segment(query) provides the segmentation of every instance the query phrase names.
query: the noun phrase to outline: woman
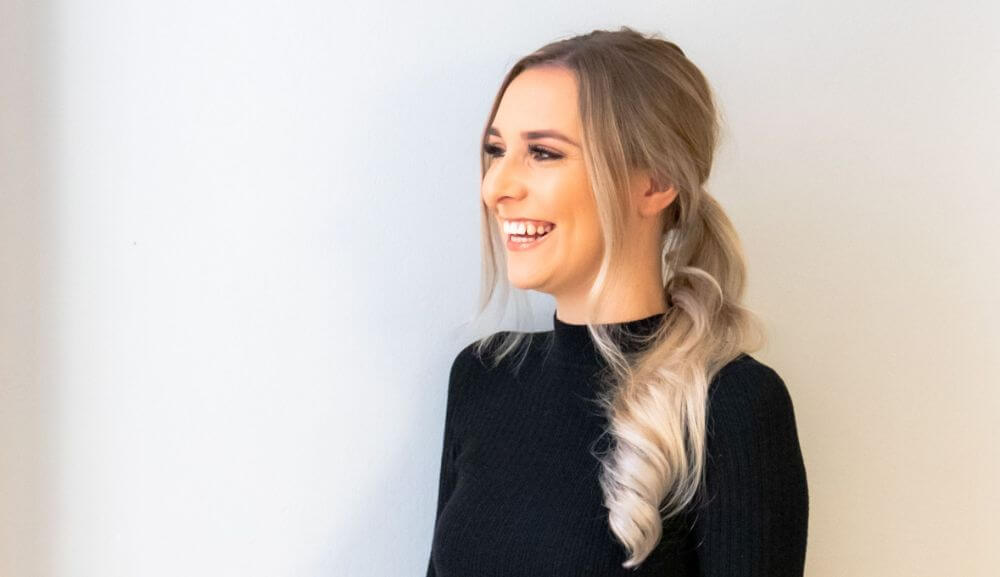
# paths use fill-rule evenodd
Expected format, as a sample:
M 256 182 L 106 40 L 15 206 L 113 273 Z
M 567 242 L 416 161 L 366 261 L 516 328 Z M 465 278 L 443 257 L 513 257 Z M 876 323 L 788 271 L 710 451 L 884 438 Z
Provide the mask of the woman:
M 746 270 L 738 237 L 722 208 L 705 190 L 718 134 L 716 111 L 707 81 L 674 43 L 624 27 L 617 31 L 597 31 L 550 44 L 518 61 L 502 82 L 483 134 L 483 246 L 488 258 L 483 303 L 491 299 L 504 267 L 511 285 L 552 294 L 556 302 L 552 331 L 532 333 L 501 330 L 459 352 L 451 367 L 435 528 L 427 575 L 440 577 L 669 575 L 781 577 L 803 575 L 808 517 L 807 483 L 789 391 L 777 373 L 748 354 L 764 345 L 759 320 L 742 304 Z

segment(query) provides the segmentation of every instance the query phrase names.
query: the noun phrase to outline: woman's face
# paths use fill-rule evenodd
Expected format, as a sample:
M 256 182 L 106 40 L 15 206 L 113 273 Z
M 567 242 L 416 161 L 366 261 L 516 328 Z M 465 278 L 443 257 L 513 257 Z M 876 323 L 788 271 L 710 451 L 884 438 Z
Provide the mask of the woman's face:
M 481 194 L 505 243 L 509 282 L 518 288 L 538 290 L 555 295 L 573 293 L 577 296 L 588 289 L 597 272 L 603 252 L 600 224 L 581 148 L 582 127 L 577 108 L 577 86 L 574 74 L 564 68 L 547 67 L 526 69 L 510 83 L 502 98 L 484 146 L 491 157 L 482 183 Z M 505 220 L 551 223 L 555 227 L 533 245 L 522 250 L 513 249 L 503 226 Z

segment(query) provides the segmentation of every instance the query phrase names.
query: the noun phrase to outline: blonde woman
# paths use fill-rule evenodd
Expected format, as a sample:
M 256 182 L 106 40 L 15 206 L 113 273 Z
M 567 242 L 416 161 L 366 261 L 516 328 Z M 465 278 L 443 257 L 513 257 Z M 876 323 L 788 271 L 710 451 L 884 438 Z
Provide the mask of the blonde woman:
M 710 88 L 700 71 L 674 43 L 624 27 L 616 31 L 597 31 L 552 43 L 519 60 L 504 78 L 483 131 L 482 198 L 484 269 L 483 309 L 504 284 L 551 294 L 556 301 L 552 330 L 543 332 L 499 331 L 468 345 L 456 356 L 450 374 L 436 518 L 427 575 L 438 577 L 652 576 L 775 577 L 803 575 L 808 521 L 807 483 L 790 395 L 779 374 L 750 355 L 766 341 L 758 319 L 742 303 L 746 272 L 738 235 L 718 202 L 705 189 L 717 142 L 718 120 Z

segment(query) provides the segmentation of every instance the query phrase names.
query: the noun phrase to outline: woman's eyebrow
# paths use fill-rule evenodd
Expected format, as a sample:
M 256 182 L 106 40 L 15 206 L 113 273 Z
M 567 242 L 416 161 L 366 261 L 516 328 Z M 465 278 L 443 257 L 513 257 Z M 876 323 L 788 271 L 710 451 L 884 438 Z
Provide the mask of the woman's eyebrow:
M 560 132 L 555 130 L 548 129 L 544 130 L 534 130 L 521 132 L 522 139 L 531 140 L 545 138 L 552 138 L 560 140 L 579 148 L 579 145 L 571 139 Z M 502 137 L 500 131 L 495 127 L 491 126 L 488 131 L 488 134 Z

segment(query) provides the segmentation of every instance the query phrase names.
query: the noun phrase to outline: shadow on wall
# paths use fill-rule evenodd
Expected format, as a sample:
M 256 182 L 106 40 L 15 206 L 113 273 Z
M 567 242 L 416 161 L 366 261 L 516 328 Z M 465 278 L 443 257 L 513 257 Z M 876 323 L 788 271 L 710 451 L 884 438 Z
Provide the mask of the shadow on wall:
M 56 380 L 53 336 L 45 332 L 54 309 L 50 288 L 44 281 L 53 261 L 51 220 L 51 190 L 45 178 L 49 173 L 44 138 L 47 113 L 44 38 L 45 4 L 7 1 L 0 6 L 0 80 L 4 88 L 0 119 L 0 300 L 0 514 L 4 529 L 0 535 L 0 575 L 49 575 L 52 546 L 52 491 L 45 485 L 53 479 L 50 469 L 55 451 L 50 432 L 54 424 L 52 388 Z

